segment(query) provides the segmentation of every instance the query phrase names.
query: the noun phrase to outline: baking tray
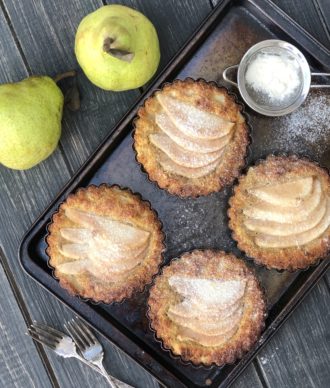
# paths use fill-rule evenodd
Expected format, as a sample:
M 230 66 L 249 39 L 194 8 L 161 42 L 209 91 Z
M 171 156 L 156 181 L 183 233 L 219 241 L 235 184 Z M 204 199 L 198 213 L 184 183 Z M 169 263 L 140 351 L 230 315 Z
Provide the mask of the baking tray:
M 182 50 L 146 91 L 139 101 L 124 117 L 112 133 L 69 182 L 26 234 L 20 246 L 19 254 L 21 263 L 25 271 L 44 287 L 140 364 L 167 387 L 227 387 L 248 364 L 327 269 L 330 260 L 325 260 L 318 265 L 297 273 L 270 271 L 260 267 L 254 267 L 267 293 L 269 311 L 265 330 L 255 347 L 239 361 L 232 365 L 208 368 L 186 365 L 163 349 L 150 330 L 146 316 L 146 300 L 148 290 L 120 304 L 94 304 L 69 295 L 52 276 L 52 271 L 47 264 L 45 236 L 51 216 L 68 194 L 79 187 L 91 184 L 114 183 L 130 188 L 150 201 L 163 223 L 166 237 L 165 263 L 185 251 L 197 248 L 217 248 L 231 251 L 238 256 L 244 258 L 231 237 L 228 229 L 226 212 L 228 199 L 233 187 L 228 187 L 221 192 L 196 199 L 180 199 L 161 190 L 151 183 L 136 162 L 132 146 L 132 123 L 138 108 L 151 93 L 165 82 L 170 82 L 177 78 L 194 77 L 223 84 L 221 74 L 224 67 L 238 63 L 245 51 L 253 44 L 265 39 L 274 38 L 284 39 L 294 44 L 304 52 L 313 70 L 330 71 L 330 52 L 296 24 L 279 9 L 267 0 L 223 0 L 213 11 Z M 269 154 L 287 152 L 306 156 L 317 161 L 325 167 L 330 167 L 330 128 L 326 126 L 329 116 L 330 94 L 324 90 L 312 92 L 303 107 L 291 115 L 278 118 L 263 117 L 246 108 L 252 129 L 251 133 L 252 143 L 249 151 L 248 165 Z

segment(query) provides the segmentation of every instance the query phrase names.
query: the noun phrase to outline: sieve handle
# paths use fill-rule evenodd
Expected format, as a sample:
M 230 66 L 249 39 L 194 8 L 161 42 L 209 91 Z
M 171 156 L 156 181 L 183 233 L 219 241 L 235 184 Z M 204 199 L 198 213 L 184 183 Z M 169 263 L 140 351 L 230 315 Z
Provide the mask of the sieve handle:
M 330 88 L 330 84 L 311 84 L 310 88 Z M 330 77 L 330 73 L 311 73 L 311 76 L 317 76 Z
M 228 77 L 227 73 L 233 69 L 238 69 L 239 65 L 232 65 L 234 66 L 230 66 L 225 69 L 222 74 L 224 80 L 232 85 L 236 87 L 238 87 L 238 84 L 230 79 Z

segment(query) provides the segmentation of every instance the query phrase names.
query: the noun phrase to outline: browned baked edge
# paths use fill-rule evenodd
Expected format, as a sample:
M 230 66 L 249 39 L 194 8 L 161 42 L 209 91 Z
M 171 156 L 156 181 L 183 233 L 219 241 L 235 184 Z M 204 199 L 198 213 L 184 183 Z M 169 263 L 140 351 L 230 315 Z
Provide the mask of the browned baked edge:
M 248 175 L 251 170 L 249 169 L 246 175 L 241 176 L 238 183 L 235 187 L 233 196 L 229 200 L 229 207 L 228 212 L 229 222 L 229 226 L 232 231 L 232 237 L 237 243 L 239 249 L 244 252 L 258 264 L 265 266 L 269 269 L 286 270 L 293 271 L 306 268 L 325 258 L 330 251 L 330 226 L 320 238 L 303 246 L 278 249 L 268 249 L 257 246 L 243 225 L 241 210 L 244 204 L 244 192 L 247 186 Z M 285 156 L 280 156 L 270 155 L 265 159 L 260 161 L 257 165 L 253 167 L 253 173 L 259 177 L 255 178 L 263 182 L 267 179 L 267 175 L 271 177 L 285 173 L 290 171 L 300 177 L 304 174 L 311 173 L 318 176 L 322 181 L 323 188 L 328 188 L 328 197 L 330 194 L 330 177 L 327 171 L 314 162 L 312 162 L 306 158 L 300 158 L 295 155 Z
M 172 260 L 169 266 L 164 267 L 160 275 L 155 278 L 148 300 L 148 316 L 151 330 L 154 331 L 156 339 L 161 342 L 163 348 L 173 356 L 179 356 L 183 362 L 190 362 L 197 366 L 202 365 L 204 366 L 230 364 L 250 350 L 259 338 L 264 326 L 266 311 L 266 303 L 264 293 L 257 278 L 244 262 L 233 255 L 222 251 L 212 250 L 196 250 L 185 253 L 177 259 Z M 251 289 L 246 297 L 246 303 L 240 326 L 237 332 L 228 343 L 223 346 L 211 348 L 200 345 L 192 341 L 177 341 L 176 336 L 176 325 L 167 316 L 166 312 L 172 301 L 178 302 L 178 295 L 169 287 L 168 278 L 174 274 L 188 274 L 213 278 L 226 276 L 223 268 L 219 272 L 219 265 L 220 261 L 224 262 L 230 276 L 236 272 L 238 276 L 246 275 Z M 196 258 L 203 254 L 202 260 Z M 254 321 L 250 319 L 253 313 Z
M 117 185 L 110 186 L 103 184 L 97 187 L 93 185 L 83 188 L 78 189 L 76 193 L 70 194 L 66 200 L 60 205 L 58 210 L 53 216 L 50 224 L 48 227 L 48 234 L 46 238 L 47 245 L 46 252 L 49 258 L 48 264 L 54 269 L 53 272 L 54 277 L 59 280 L 61 286 L 65 289 L 72 295 L 78 295 L 83 298 L 90 299 L 96 302 L 110 303 L 115 302 L 120 302 L 127 298 L 131 297 L 134 292 L 142 292 L 145 286 L 151 282 L 153 278 L 158 272 L 163 259 L 162 254 L 165 248 L 164 241 L 164 234 L 162 230 L 162 225 L 155 212 L 148 201 L 142 199 L 140 195 L 132 192 L 130 189 L 124 189 Z M 110 285 L 100 284 L 95 285 L 95 279 L 87 273 L 77 276 L 78 280 L 74 280 L 72 276 L 66 276 L 57 271 L 56 267 L 63 258 L 58 249 L 58 234 L 60 229 L 68 222 L 64 214 L 65 208 L 68 204 L 71 206 L 76 206 L 80 208 L 87 206 L 89 210 L 94 209 L 96 214 L 108 214 L 111 206 L 111 214 L 116 214 L 117 218 L 134 219 L 136 225 L 143 224 L 144 229 L 151 231 L 153 235 L 149 248 L 149 252 L 142 265 L 132 272 L 123 283 Z M 114 190 L 119 190 L 131 199 L 131 203 L 125 209 L 113 201 L 114 198 L 108 195 Z M 137 224 L 136 220 L 143 215 L 143 217 Z M 100 202 L 101 196 L 105 196 L 104 200 Z
M 220 190 L 225 186 L 231 184 L 240 173 L 245 164 L 245 159 L 247 152 L 247 148 L 250 141 L 249 134 L 249 129 L 243 111 L 242 106 L 237 103 L 234 96 L 228 93 L 226 88 L 217 86 L 214 82 L 207 82 L 201 79 L 197 80 L 188 78 L 183 81 L 177 80 L 170 84 L 165 84 L 161 90 L 156 92 L 145 101 L 144 105 L 138 110 L 137 117 L 134 122 L 134 147 L 136 154 L 136 159 L 140 163 L 147 174 L 149 179 L 154 182 L 161 188 L 166 190 L 172 194 L 182 197 L 196 197 L 209 194 Z M 175 89 L 178 93 L 182 88 L 193 87 L 199 87 L 200 95 L 206 95 L 216 90 L 217 92 L 221 91 L 225 97 L 228 105 L 225 110 L 220 104 L 216 108 L 226 116 L 236 122 L 238 112 L 240 112 L 241 122 L 237 122 L 233 139 L 226 147 L 222 160 L 215 171 L 201 178 L 191 179 L 174 174 L 169 173 L 162 169 L 157 160 L 157 149 L 149 140 L 149 134 L 158 132 L 159 129 L 155 123 L 149 119 L 159 108 L 155 95 L 158 93 L 166 93 L 170 90 Z M 205 102 L 204 108 L 208 106 Z

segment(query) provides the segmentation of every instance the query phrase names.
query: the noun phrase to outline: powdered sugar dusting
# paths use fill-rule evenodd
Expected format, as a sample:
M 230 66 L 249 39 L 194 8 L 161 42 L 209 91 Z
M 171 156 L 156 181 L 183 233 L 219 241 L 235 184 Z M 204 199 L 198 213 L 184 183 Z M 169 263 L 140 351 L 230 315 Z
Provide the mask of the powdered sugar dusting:
M 277 128 L 266 141 L 266 145 L 271 146 L 272 142 L 284 150 L 303 153 L 306 150 L 312 150 L 316 158 L 320 158 L 329 148 L 330 132 L 330 127 L 329 123 L 330 117 L 330 94 L 318 91 L 311 91 L 305 103 L 294 112 L 289 115 L 275 119 L 278 124 Z
M 218 305 L 229 305 L 234 303 L 243 297 L 245 289 L 246 279 L 238 280 L 214 280 L 195 278 L 188 278 L 177 276 L 172 276 L 169 280 L 169 284 L 179 293 L 188 299 L 197 301 L 204 304 L 211 305 L 215 304 Z

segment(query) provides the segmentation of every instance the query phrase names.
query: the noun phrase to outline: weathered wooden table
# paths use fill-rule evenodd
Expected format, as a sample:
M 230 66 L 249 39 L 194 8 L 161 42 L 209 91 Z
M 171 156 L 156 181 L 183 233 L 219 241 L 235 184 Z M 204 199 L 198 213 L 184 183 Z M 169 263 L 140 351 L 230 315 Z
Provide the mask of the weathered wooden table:
M 23 273 L 18 261 L 17 250 L 22 236 L 34 220 L 110 131 L 122 115 L 140 95 L 139 90 L 122 93 L 105 92 L 93 86 L 84 76 L 79 74 L 79 86 L 83 97 L 81 111 L 74 113 L 64 112 L 63 133 L 58 149 L 49 159 L 37 167 L 25 172 L 13 171 L 0 166 L 0 263 L 0 387 L 107 387 L 104 378 L 75 360 L 63 360 L 36 344 L 25 335 L 27 324 L 35 320 L 59 326 L 73 314 Z M 107 1 L 97 0 L 0 0 L 0 83 L 18 81 L 32 74 L 44 74 L 53 75 L 77 67 L 73 49 L 75 31 L 81 19 Z M 330 387 L 330 331 L 329 327 L 330 277 L 329 271 L 260 354 L 241 376 L 233 386 L 240 387 Z M 164 67 L 213 7 L 215 2 L 207 0 L 121 0 L 120 3 L 137 8 L 149 17 L 155 25 L 160 37 L 162 57 L 159 71 Z M 330 0 L 274 0 L 281 8 L 326 46 L 330 49 Z M 114 375 L 137 387 L 157 387 L 158 383 L 139 366 L 119 350 L 104 340 L 107 368 Z

